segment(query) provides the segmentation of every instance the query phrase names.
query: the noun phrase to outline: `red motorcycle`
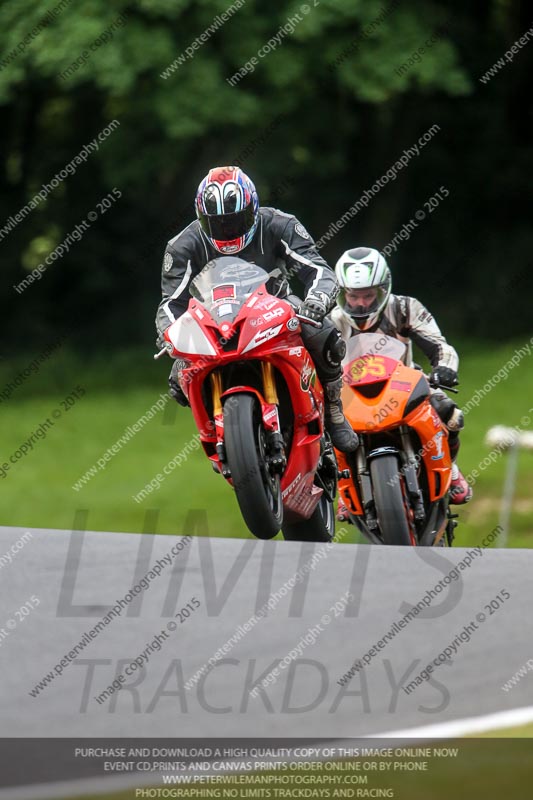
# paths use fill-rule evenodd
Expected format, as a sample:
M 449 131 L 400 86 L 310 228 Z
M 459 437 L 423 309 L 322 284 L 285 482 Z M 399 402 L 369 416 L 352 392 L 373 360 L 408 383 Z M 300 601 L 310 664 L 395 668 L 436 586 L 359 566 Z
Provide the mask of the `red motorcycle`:
M 324 427 L 323 390 L 317 378 L 313 362 L 302 342 L 300 322 L 290 302 L 269 293 L 266 286 L 272 277 L 258 266 L 233 257 L 220 257 L 208 263 L 191 283 L 189 309 L 166 330 L 165 337 L 169 354 L 182 360 L 179 375 L 180 384 L 189 401 L 204 451 L 215 469 L 233 486 L 243 518 L 250 531 L 259 539 L 271 539 L 282 529 L 284 538 L 291 540 L 330 541 L 334 532 L 335 517 L 333 504 L 337 485 L 337 465 L 333 448 Z

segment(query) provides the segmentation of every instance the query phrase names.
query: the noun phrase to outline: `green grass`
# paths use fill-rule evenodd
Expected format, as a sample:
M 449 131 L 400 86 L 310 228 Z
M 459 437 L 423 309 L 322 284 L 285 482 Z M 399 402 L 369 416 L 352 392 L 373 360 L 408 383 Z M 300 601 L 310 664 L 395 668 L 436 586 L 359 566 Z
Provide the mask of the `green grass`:
M 491 447 L 485 444 L 486 431 L 495 424 L 502 424 L 510 427 L 520 425 L 520 420 L 533 406 L 533 372 L 530 357 L 525 356 L 516 367 L 509 372 L 506 380 L 497 384 L 466 417 L 458 463 L 465 475 L 471 473 L 491 451 Z M 474 496 L 472 501 L 460 511 L 462 524 L 457 530 L 456 545 L 477 545 L 498 523 L 499 509 L 506 469 L 507 457 L 504 453 L 492 464 L 481 472 L 474 487 Z M 460 376 L 461 380 L 460 391 L 455 398 L 459 406 L 466 405 L 469 400 L 512 356 L 515 350 L 523 346 L 524 339 L 497 348 L 488 346 L 468 346 L 462 349 Z M 513 547 L 533 547 L 533 499 L 531 495 L 531 482 L 533 475 L 533 453 L 522 451 L 519 458 L 516 490 L 509 543 Z M 529 429 L 533 429 L 533 410 L 530 415 Z
M 520 738 L 533 738 L 533 724 L 526 725 L 512 728 L 500 729 L 487 732 L 483 734 L 476 734 L 476 738 L 513 738 L 511 739 Z
M 88 510 L 88 529 L 140 532 L 144 530 L 146 510 L 159 510 L 157 525 L 151 532 L 174 534 L 183 532 L 185 519 L 190 510 L 205 510 L 207 524 L 195 533 L 223 536 L 245 535 L 232 494 L 221 477 L 216 475 L 199 449 L 193 450 L 184 465 L 178 466 L 157 491 L 138 504 L 133 498 L 176 455 L 193 439 L 196 430 L 189 410 L 180 408 L 172 401 L 150 421 L 78 492 L 71 487 L 119 438 L 127 427 L 133 425 L 166 391 L 166 378 L 170 362 L 151 365 L 149 354 L 143 356 L 146 366 L 139 355 L 124 355 L 110 362 L 77 363 L 69 356 L 61 354 L 47 369 L 32 377 L 8 401 L 1 404 L 3 422 L 2 461 L 8 461 L 9 457 L 53 411 L 78 383 L 86 389 L 86 395 L 57 420 L 44 439 L 38 440 L 33 450 L 11 467 L 6 477 L 0 480 L 0 503 L 2 524 L 9 525 L 71 529 L 77 510 Z
M 120 435 L 152 406 L 166 386 L 169 361 L 153 363 L 149 353 L 119 353 L 109 359 L 87 360 L 59 350 L 0 407 L 3 423 L 1 464 L 17 449 L 79 383 L 87 394 L 57 420 L 45 437 L 0 480 L 0 504 L 2 525 L 71 529 L 77 510 L 88 510 L 88 529 L 139 532 L 144 530 L 147 509 L 159 510 L 157 522 L 150 531 L 169 534 L 184 533 L 184 523 L 190 510 L 205 511 L 205 521 L 195 532 L 212 536 L 248 537 L 232 491 L 212 470 L 202 451 L 198 448 L 148 498 L 137 504 L 133 498 L 159 471 L 193 439 L 196 430 L 189 411 L 171 403 L 153 419 L 77 493 L 71 486 L 119 439 Z M 516 425 L 533 404 L 533 374 L 527 357 L 468 414 L 458 463 L 466 475 L 491 451 L 484 443 L 485 432 L 494 424 Z M 506 460 L 505 454 L 479 475 L 472 503 L 460 510 L 461 524 L 457 531 L 456 546 L 477 545 L 497 524 Z M 523 342 L 519 341 L 499 348 L 467 345 L 462 349 L 461 386 L 457 401 L 461 406 L 499 369 Z M 533 474 L 533 454 L 525 452 L 520 455 L 516 496 L 509 545 L 515 547 L 533 547 L 533 501 L 530 488 Z M 3 364 L 0 373 L 0 389 L 31 361 L 32 357 L 12 365 Z M 343 541 L 359 541 L 354 530 Z

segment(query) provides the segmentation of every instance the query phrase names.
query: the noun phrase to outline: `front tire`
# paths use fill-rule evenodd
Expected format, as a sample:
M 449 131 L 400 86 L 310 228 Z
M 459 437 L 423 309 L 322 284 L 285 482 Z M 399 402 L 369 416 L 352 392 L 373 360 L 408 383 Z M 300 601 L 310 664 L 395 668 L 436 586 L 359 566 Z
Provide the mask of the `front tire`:
M 389 545 L 412 546 L 410 527 L 407 519 L 402 490 L 400 483 L 403 479 L 399 471 L 397 458 L 392 455 L 383 455 L 372 460 L 370 466 L 370 472 L 377 518 L 384 544 Z
M 227 461 L 240 510 L 246 524 L 252 534 L 261 539 L 271 539 L 278 533 L 282 525 L 283 515 L 282 495 L 279 475 L 274 475 L 270 473 L 266 459 L 266 443 L 259 404 L 255 396 L 247 394 L 233 394 L 224 403 L 224 430 Z

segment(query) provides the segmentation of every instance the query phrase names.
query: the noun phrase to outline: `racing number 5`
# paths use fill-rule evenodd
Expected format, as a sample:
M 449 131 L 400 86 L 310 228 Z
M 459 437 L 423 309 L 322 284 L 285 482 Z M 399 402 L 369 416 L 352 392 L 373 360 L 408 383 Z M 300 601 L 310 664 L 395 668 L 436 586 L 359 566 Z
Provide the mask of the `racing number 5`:
M 383 377 L 386 373 L 384 362 L 382 357 L 376 356 L 366 359 L 366 364 L 365 364 L 367 372 L 375 377 Z

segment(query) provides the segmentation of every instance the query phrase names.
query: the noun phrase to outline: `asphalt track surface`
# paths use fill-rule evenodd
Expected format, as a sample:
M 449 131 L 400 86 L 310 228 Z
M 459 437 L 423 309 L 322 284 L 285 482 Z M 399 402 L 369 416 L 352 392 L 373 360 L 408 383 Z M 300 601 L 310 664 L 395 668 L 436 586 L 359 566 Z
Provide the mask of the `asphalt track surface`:
M 29 529 L 33 537 L 7 563 L 1 559 L 28 529 L 0 527 L 0 662 L 2 666 L 0 730 L 1 737 L 261 737 L 337 739 L 378 735 L 531 705 L 531 679 L 529 673 L 507 693 L 500 688 L 532 657 L 533 551 L 485 549 L 476 554 L 461 548 L 432 550 L 345 544 L 326 545 L 213 538 Z M 416 604 L 469 556 L 472 561 L 432 599 L 430 606 L 405 625 L 344 687 L 336 682 Z M 125 608 L 88 642 L 75 660 L 59 662 L 158 561 L 166 565 Z M 469 641 L 463 641 L 451 658 L 408 695 L 402 688 L 477 619 Z M 96 699 L 158 635 L 162 637 L 161 649 L 149 653 L 149 663 L 126 679 L 121 689 L 100 703 Z M 293 657 L 255 698 L 249 694 L 259 676 L 265 676 L 293 650 Z M 189 689 L 183 686 L 228 642 L 223 660 Z M 245 632 L 243 627 L 270 598 L 271 609 Z M 30 693 L 52 671 L 56 676 L 33 697 Z M 167 557 L 173 546 L 181 548 L 169 565 Z

